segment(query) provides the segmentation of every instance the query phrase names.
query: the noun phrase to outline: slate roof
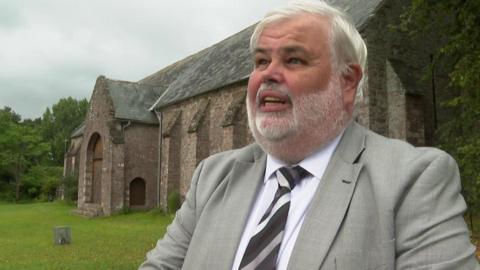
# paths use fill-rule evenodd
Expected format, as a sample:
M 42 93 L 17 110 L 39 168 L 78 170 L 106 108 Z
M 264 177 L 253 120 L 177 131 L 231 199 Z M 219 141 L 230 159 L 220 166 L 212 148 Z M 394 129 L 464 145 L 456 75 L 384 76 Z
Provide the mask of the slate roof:
M 84 122 L 78 126 L 71 134 L 70 137 L 71 139 L 82 136 L 84 132 L 85 126 L 85 122 Z
M 158 72 L 143 79 L 139 82 L 158 86 L 165 88 L 165 93 L 155 104 L 154 108 L 160 108 L 184 99 L 201 94 L 238 81 L 247 78 L 252 69 L 251 57 L 248 49 L 249 39 L 255 26 L 251 26 L 228 38 L 181 61 L 177 62 Z
M 80 149 L 82 144 L 80 141 L 80 143 L 76 143 L 72 141 L 68 150 L 66 154 L 64 155 L 67 157 L 71 157 L 76 155 Z M 83 136 L 83 133 L 82 134 Z
M 162 89 L 154 86 L 138 83 L 123 81 L 113 80 L 105 78 L 107 90 L 109 91 L 113 103 L 114 111 L 114 117 L 118 119 L 125 119 L 150 124 L 158 124 L 158 120 L 154 113 L 149 110 L 149 109 L 160 96 L 162 92 Z
M 110 79 L 100 76 L 99 79 L 104 81 L 113 103 L 114 111 L 114 117 L 118 119 L 122 119 L 149 124 L 158 124 L 158 120 L 154 112 L 150 111 L 149 109 L 160 96 L 162 92 L 160 88 L 144 84 Z M 71 133 L 70 138 L 75 138 L 83 135 L 85 127 L 85 122 L 80 125 Z
M 253 25 L 240 32 L 214 45 L 169 66 L 139 81 L 139 83 L 143 83 L 151 85 L 155 85 L 164 91 L 163 95 L 155 102 L 151 109 L 159 109 L 166 106 L 222 87 L 248 78 L 253 66 L 249 50 L 249 41 L 255 25 Z M 331 2 L 345 10 L 352 18 L 358 29 L 363 30 L 369 20 L 386 0 L 336 0 Z
M 388 0 L 331 0 L 327 2 L 334 3 L 334 5 L 339 7 L 347 13 L 351 17 L 357 28 L 361 33 L 367 25 L 370 18 L 375 15 L 376 11 Z

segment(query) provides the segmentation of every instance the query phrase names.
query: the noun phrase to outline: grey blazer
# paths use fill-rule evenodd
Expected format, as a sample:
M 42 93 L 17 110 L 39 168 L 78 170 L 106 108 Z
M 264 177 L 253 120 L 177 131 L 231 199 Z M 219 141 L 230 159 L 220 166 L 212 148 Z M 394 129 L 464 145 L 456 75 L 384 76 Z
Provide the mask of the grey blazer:
M 425 270 L 480 269 L 474 254 L 475 248 L 470 242 L 468 230 L 462 216 L 467 207 L 460 193 L 460 181 L 456 162 L 447 154 L 434 148 L 416 148 L 404 142 L 386 138 L 367 130 L 355 123 L 351 123 L 346 130 L 327 168 L 309 208 L 289 261 L 288 270 L 321 270 L 420 269 Z M 242 149 L 225 152 L 207 158 L 196 169 L 185 201 L 165 235 L 147 255 L 147 259 L 139 269 L 192 269 L 227 270 L 231 269 L 238 244 L 264 174 L 266 161 L 266 155 L 257 144 L 253 144 Z

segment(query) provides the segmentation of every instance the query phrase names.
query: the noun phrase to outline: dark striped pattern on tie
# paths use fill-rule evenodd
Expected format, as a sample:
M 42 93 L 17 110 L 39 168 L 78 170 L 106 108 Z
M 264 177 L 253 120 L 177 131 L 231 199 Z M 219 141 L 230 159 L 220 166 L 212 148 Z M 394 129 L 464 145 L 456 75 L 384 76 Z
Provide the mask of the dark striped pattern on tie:
M 272 202 L 265 213 L 262 217 L 247 247 L 241 262 L 239 269 L 243 270 L 258 269 L 266 270 L 271 269 L 275 269 L 277 259 L 282 240 L 290 206 L 290 192 L 294 187 L 297 182 L 309 173 L 299 166 L 294 167 L 283 167 L 276 171 L 276 176 L 279 186 Z

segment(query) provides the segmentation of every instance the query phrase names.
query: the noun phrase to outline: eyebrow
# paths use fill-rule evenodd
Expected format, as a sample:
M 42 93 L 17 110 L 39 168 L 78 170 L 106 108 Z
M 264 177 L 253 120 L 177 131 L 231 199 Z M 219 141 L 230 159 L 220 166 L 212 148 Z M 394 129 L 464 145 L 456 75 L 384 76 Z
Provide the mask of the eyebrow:
M 262 48 L 258 48 L 258 47 L 254 49 L 253 54 L 262 53 L 264 54 L 268 52 L 269 50 Z
M 309 54 L 309 53 L 304 47 L 295 45 L 290 46 L 282 47 L 279 51 L 283 54 L 298 53 L 297 52 L 305 54 Z M 271 49 L 261 48 L 258 47 L 254 49 L 254 54 L 261 53 L 261 54 L 265 54 L 271 51 Z
M 305 54 L 309 54 L 309 53 L 304 47 L 300 46 L 288 46 L 286 47 L 281 49 L 281 52 L 284 53 L 297 53 L 297 52 Z

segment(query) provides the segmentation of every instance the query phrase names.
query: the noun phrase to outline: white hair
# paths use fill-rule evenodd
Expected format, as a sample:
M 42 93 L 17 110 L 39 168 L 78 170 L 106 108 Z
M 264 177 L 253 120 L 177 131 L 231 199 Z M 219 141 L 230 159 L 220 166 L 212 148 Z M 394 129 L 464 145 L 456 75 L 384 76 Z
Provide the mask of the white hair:
M 363 86 L 366 76 L 366 65 L 367 49 L 364 41 L 354 24 L 345 13 L 322 0 L 296 0 L 290 2 L 285 6 L 267 13 L 263 19 L 258 23 L 251 37 L 250 44 L 250 49 L 253 53 L 257 45 L 258 40 L 265 27 L 273 23 L 300 15 L 305 13 L 328 18 L 331 24 L 331 31 L 329 36 L 332 55 L 332 65 L 342 74 L 347 74 L 350 70 L 350 64 L 360 64 L 363 74 L 362 80 L 358 84 L 357 97 L 361 99 Z

